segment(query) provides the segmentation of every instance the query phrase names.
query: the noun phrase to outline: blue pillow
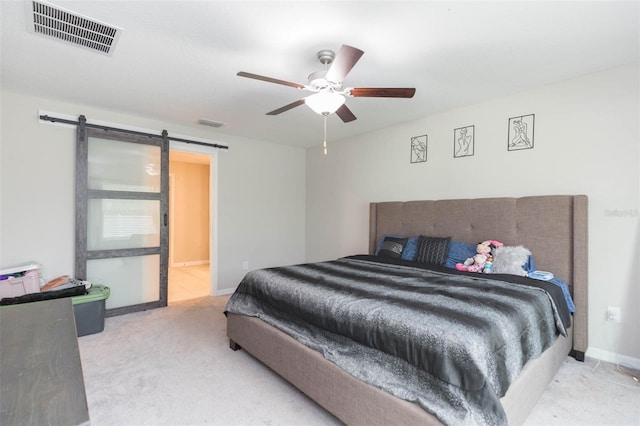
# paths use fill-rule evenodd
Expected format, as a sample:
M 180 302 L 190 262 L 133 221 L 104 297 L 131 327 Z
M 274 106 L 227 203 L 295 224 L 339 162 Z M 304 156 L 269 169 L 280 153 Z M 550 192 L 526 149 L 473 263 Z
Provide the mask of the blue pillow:
M 403 260 L 407 260 L 414 261 L 416 257 L 418 248 L 418 236 L 408 238 L 403 250 L 400 258 Z M 385 237 L 400 238 L 404 238 L 397 235 L 385 234 L 380 240 L 377 246 L 375 254 L 378 255 L 382 247 Z
M 523 265 L 524 270 L 530 273 L 537 270 L 535 262 L 532 255 L 530 255 L 526 264 Z
M 451 241 L 450 243 L 448 256 L 445 262 L 445 266 L 449 268 L 455 268 L 457 263 L 462 263 L 468 258 L 475 256 L 477 253 L 476 249 L 477 245 L 467 243 L 458 241 Z
M 401 259 L 406 260 L 413 261 L 416 259 L 418 248 L 418 237 L 412 237 L 408 238 L 407 242 L 401 256 Z

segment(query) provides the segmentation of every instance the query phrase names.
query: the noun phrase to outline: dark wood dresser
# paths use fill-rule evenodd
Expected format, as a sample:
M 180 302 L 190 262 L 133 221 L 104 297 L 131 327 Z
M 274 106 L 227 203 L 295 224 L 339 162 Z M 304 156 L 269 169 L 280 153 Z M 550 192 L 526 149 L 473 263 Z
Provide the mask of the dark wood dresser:
M 70 298 L 64 298 L 0 307 L 0 425 L 6 426 L 21 425 L 89 425 L 89 417 L 72 303 Z

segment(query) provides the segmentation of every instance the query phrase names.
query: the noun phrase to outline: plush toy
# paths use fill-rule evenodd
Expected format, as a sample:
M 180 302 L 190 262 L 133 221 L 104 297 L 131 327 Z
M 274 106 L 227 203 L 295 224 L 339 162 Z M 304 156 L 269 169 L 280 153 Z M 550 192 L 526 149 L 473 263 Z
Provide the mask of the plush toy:
M 490 273 L 493 262 L 493 253 L 494 249 L 503 245 L 503 243 L 493 240 L 487 240 L 478 244 L 476 248 L 477 254 L 472 257 L 468 258 L 462 263 L 456 264 L 456 269 L 463 271 L 485 273 Z

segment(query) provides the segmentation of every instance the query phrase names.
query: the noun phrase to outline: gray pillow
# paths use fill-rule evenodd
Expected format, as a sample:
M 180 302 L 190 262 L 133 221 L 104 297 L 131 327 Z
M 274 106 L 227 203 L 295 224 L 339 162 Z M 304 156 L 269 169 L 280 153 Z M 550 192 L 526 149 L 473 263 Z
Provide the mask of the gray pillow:
M 451 241 L 451 237 L 434 237 L 424 236 L 420 235 L 418 239 L 418 251 L 416 257 L 416 261 L 422 263 L 433 264 L 441 266 L 445 263 L 449 250 L 449 246 Z
M 491 273 L 508 274 L 523 276 L 527 275 L 526 267 L 531 253 L 530 251 L 522 246 L 501 246 L 494 249 L 493 262 Z
M 383 256 L 395 258 L 400 258 L 408 239 L 406 238 L 397 237 L 385 236 L 380 249 L 377 254 L 379 256 Z

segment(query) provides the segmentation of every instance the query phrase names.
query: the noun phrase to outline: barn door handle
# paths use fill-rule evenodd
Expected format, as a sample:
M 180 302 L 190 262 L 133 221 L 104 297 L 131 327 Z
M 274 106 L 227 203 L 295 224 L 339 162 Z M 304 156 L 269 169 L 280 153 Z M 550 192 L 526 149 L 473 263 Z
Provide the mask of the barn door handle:
M 167 226 L 168 222 L 168 216 L 166 212 L 164 215 L 164 226 Z

